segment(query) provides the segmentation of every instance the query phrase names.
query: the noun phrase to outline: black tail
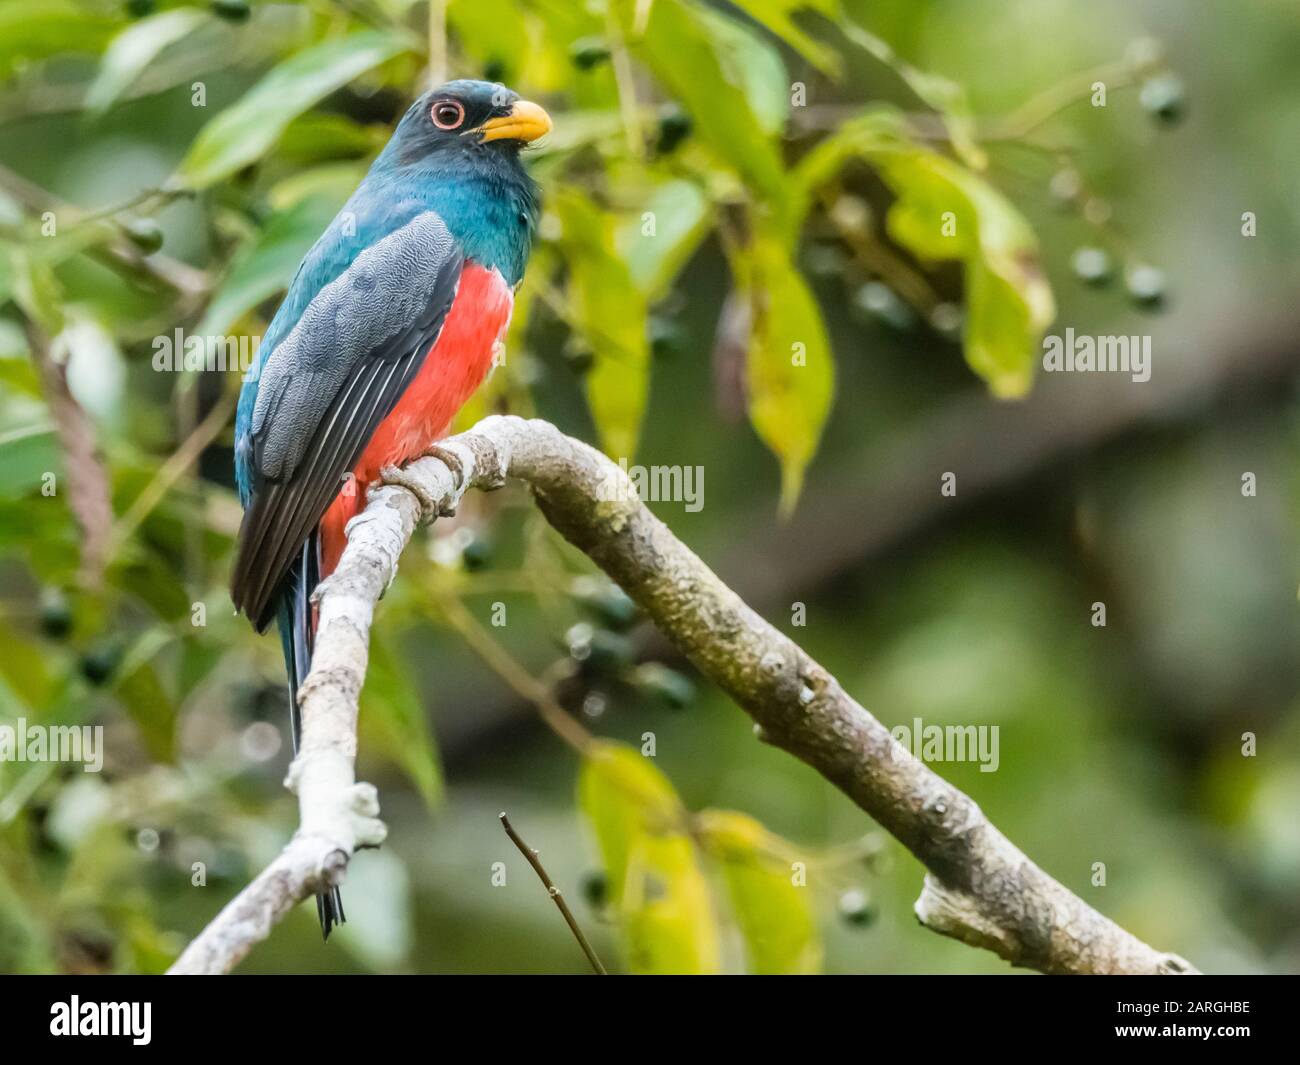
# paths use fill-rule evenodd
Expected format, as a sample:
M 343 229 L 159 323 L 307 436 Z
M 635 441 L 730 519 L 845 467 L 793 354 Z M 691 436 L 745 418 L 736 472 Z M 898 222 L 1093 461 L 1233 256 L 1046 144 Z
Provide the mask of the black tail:
M 319 581 L 318 535 L 314 532 L 304 544 L 302 551 L 292 566 L 285 583 L 278 617 L 289 683 L 291 731 L 294 756 L 298 753 L 301 737 L 301 722 L 298 701 L 298 692 L 310 669 L 314 634 L 311 595 Z M 318 914 L 325 940 L 335 926 L 346 922 L 339 888 L 335 886 L 316 895 Z

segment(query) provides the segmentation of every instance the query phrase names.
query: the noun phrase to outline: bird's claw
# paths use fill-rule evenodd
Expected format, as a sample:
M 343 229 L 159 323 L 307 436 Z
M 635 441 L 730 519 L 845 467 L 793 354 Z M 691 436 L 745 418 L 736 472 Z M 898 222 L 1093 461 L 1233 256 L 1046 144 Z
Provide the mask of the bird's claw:
M 457 491 L 462 487 L 464 476 L 464 466 L 457 454 L 436 444 L 431 444 L 419 457 L 431 457 L 439 459 L 452 471 L 455 477 Z
M 444 463 L 453 475 L 455 489 L 458 494 L 463 487 L 465 474 L 463 464 L 459 456 L 453 452 L 436 444 L 432 444 L 421 454 L 420 458 L 429 457 L 435 458 Z M 456 513 L 456 506 L 442 506 L 437 513 L 437 517 L 454 517 Z

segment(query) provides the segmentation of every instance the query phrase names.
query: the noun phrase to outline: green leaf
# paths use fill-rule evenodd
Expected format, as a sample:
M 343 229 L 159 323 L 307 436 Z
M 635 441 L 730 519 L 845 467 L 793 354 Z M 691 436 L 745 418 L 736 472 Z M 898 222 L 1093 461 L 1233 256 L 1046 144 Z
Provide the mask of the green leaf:
M 578 781 L 579 804 L 593 830 L 605 866 L 612 911 L 617 915 L 627 948 L 629 969 L 640 974 L 706 974 L 720 971 L 719 938 L 707 882 L 697 862 L 694 845 L 684 829 L 685 813 L 669 781 L 652 763 L 629 746 L 598 741 L 589 748 Z
M 999 397 L 1017 397 L 1029 390 L 1042 338 L 1055 313 L 1053 294 L 1039 263 L 1037 242 L 1031 227 L 1013 205 L 978 173 L 909 139 L 901 116 L 890 109 L 874 108 L 850 122 L 813 150 L 797 167 L 792 178 L 792 208 L 787 218 L 786 240 L 792 242 L 812 201 L 814 189 L 830 180 L 849 159 L 860 158 L 875 166 L 897 197 L 885 219 L 890 237 L 924 261 L 954 260 L 963 262 L 967 309 L 964 340 L 965 357 L 970 365 Z
M 345 201 L 355 181 L 350 172 L 341 176 L 335 188 L 316 191 L 288 209 L 273 216 L 256 242 L 238 257 L 214 298 L 195 334 L 202 337 L 223 335 L 243 316 L 264 301 L 284 290 L 292 280 L 299 264 Z
M 821 969 L 822 947 L 814 911 L 811 887 L 795 885 L 793 871 L 794 858 L 787 843 L 766 830 L 761 823 L 745 814 L 726 811 L 702 811 L 697 817 L 697 832 L 706 851 L 719 862 L 734 915 L 746 945 L 749 972 L 762 975 L 813 974 Z
M 200 131 L 175 176 L 178 181 L 193 188 L 204 188 L 259 159 L 274 145 L 291 121 L 323 98 L 378 65 L 412 48 L 412 38 L 405 33 L 365 31 L 310 47 L 275 67 L 239 101 L 216 116 Z
M 575 322 L 593 350 L 594 362 L 585 380 L 588 402 L 604 450 L 614 458 L 633 459 L 649 392 L 650 352 L 647 331 L 647 298 L 634 282 L 628 264 L 616 249 L 617 219 L 574 191 L 561 190 L 553 199 L 562 223 L 561 245 L 569 270 L 569 290 Z
M 985 378 L 994 394 L 1002 398 L 1016 398 L 1026 394 L 1031 386 L 1043 335 L 1054 316 L 1054 303 L 1050 289 L 1035 260 L 1013 258 L 1004 261 L 986 258 L 969 263 L 966 272 L 966 319 L 963 338 L 966 359 L 975 371 Z
M 697 14 L 701 26 L 708 34 L 729 81 L 741 86 L 762 129 L 769 134 L 780 133 L 787 119 L 790 105 L 790 81 L 779 52 L 757 31 L 735 20 L 710 9 L 700 9 Z
M 113 691 L 137 727 L 146 748 L 155 760 L 170 762 L 175 758 L 177 707 L 160 680 L 154 661 L 157 655 L 174 638 L 168 628 L 158 627 L 145 632 L 128 651 L 115 674 Z
M 1022 397 L 1030 389 L 1043 334 L 1056 314 L 1051 289 L 1039 265 L 1036 239 L 1027 221 L 997 190 L 960 163 L 920 148 L 881 155 L 881 173 L 899 197 L 885 219 L 890 236 L 924 260 L 954 259 L 964 261 L 967 311 L 964 342 L 966 360 L 1000 398 Z
M 787 216 L 787 239 L 792 244 L 797 238 L 818 189 L 833 179 L 850 160 L 857 158 L 873 159 L 887 149 L 901 149 L 909 145 L 904 117 L 891 106 L 873 106 L 841 125 L 835 132 L 824 138 L 802 158 L 791 173 L 789 185 L 790 209 Z
M 208 13 L 192 7 L 184 7 L 158 13 L 131 24 L 111 41 L 103 57 L 98 75 L 86 95 L 85 106 L 91 115 L 102 114 L 110 108 L 158 55 L 170 45 L 178 41 L 209 20 Z
M 947 127 L 952 146 L 963 162 L 977 170 L 985 169 L 988 156 L 975 140 L 975 120 L 963 87 L 943 76 L 919 70 L 901 58 L 888 43 L 850 20 L 844 20 L 840 24 L 847 37 L 894 71 L 921 101 L 937 111 Z
M 391 133 L 385 126 L 374 124 L 366 125 L 340 114 L 309 111 L 295 119 L 289 124 L 279 141 L 277 151 L 278 157 L 291 166 L 306 166 L 338 160 L 356 159 L 370 156 L 381 150 Z
M 722 57 L 709 19 L 718 17 L 688 0 L 656 0 L 650 10 L 644 34 L 634 37 L 637 4 L 630 0 L 619 0 L 618 10 L 633 53 L 645 62 L 662 84 L 690 111 L 698 138 L 713 149 L 720 162 L 738 172 L 751 188 L 775 206 L 784 197 L 784 173 L 780 155 L 751 103 L 748 86 Z
M 733 0 L 737 6 L 781 38 L 821 71 L 833 76 L 839 73 L 842 63 L 840 56 L 834 49 L 812 38 L 797 25 L 794 19 L 795 12 L 813 12 L 829 19 L 836 19 L 840 13 L 840 0 Z
M 801 492 L 804 473 L 817 448 L 834 397 L 834 359 L 818 305 L 783 242 L 773 235 L 760 233 L 733 257 L 733 271 L 748 302 L 751 329 L 747 355 L 748 413 L 756 432 L 781 462 L 781 507 L 788 514 Z
M 275 183 L 267 192 L 267 202 L 276 212 L 286 212 L 311 197 L 319 197 L 339 209 L 365 176 L 367 164 L 359 159 L 328 163 L 292 173 Z
M 64 329 L 65 321 L 62 292 L 50 262 L 25 247 L 11 246 L 9 260 L 11 269 L 12 298 L 28 317 L 39 324 L 49 337 L 56 335 Z
M 362 749 L 371 752 L 378 751 L 402 769 L 417 789 L 430 810 L 436 809 L 443 800 L 443 779 L 440 761 L 424 707 L 414 682 L 403 665 L 400 656 L 394 653 L 385 640 L 377 637 L 372 640 L 363 698 L 363 709 L 359 717 Z
M 24 713 L 31 709 L 38 712 L 49 704 L 54 685 L 47 666 L 51 660 L 39 642 L 29 639 L 0 618 L 0 639 L 7 651 L 0 658 L 0 685 L 7 689 L 20 704 Z
M 0 6 L 0 79 L 7 78 L 21 65 L 65 53 L 98 53 L 121 24 L 121 18 L 92 11 L 89 7 L 69 0 L 8 0 Z
M 63 470 L 63 461 L 54 427 L 48 424 L 35 424 L 0 433 L 0 500 L 17 500 L 41 485 L 44 473 Z
M 657 186 L 646 203 L 645 211 L 629 218 L 617 230 L 617 248 L 633 280 L 652 303 L 664 296 L 709 229 L 711 221 L 710 204 L 704 192 L 693 181 L 673 180 Z M 652 217 L 654 223 L 652 232 L 647 224 Z
M 455 32 L 457 41 L 467 53 L 481 64 L 496 62 L 512 74 L 518 73 L 536 42 L 525 31 L 526 14 L 515 0 L 474 0 L 474 2 L 449 3 L 447 11 L 448 24 Z

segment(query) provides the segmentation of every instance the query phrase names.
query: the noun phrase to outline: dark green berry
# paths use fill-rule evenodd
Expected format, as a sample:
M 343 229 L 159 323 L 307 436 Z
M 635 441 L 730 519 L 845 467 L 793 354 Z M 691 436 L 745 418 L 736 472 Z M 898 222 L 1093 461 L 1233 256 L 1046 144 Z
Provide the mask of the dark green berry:
M 690 135 L 693 125 L 690 115 L 677 104 L 667 104 L 660 111 L 658 135 L 656 142 L 656 151 L 660 156 L 671 154 Z
M 630 640 L 623 635 L 603 629 L 597 629 L 592 633 L 589 643 L 589 651 L 583 663 L 593 672 L 604 674 L 616 673 L 630 664 L 634 656 L 634 649 Z
M 121 655 L 120 649 L 112 645 L 102 645 L 86 652 L 82 657 L 80 663 L 80 670 L 85 679 L 95 686 L 104 684 L 112 675 L 120 661 Z
M 1167 295 L 1165 276 L 1162 271 L 1155 267 L 1147 265 L 1137 265 L 1129 269 L 1126 275 L 1126 286 L 1129 297 L 1139 307 L 1150 310 L 1158 309 L 1164 305 Z
M 604 909 L 608 899 L 608 881 L 604 873 L 594 870 L 584 873 L 581 879 L 580 888 L 584 898 L 589 906 L 596 910 Z
M 930 313 L 929 319 L 931 327 L 948 341 L 960 341 L 965 323 L 965 313 L 959 304 L 951 302 L 941 302 L 933 307 Z
M 41 594 L 39 610 L 40 626 L 45 635 L 53 639 L 60 639 L 66 636 L 71 629 L 73 621 L 73 614 L 67 598 L 61 590 L 56 588 L 47 588 Z
M 162 247 L 164 239 L 162 230 L 156 221 L 151 218 L 140 218 L 129 220 L 123 223 L 122 227 L 127 237 L 145 254 L 151 254 L 157 251 Z
M 477 572 L 483 569 L 490 563 L 493 553 L 493 548 L 490 540 L 486 537 L 479 535 L 471 539 L 461 551 L 462 565 L 467 572 Z
M 1094 246 L 1085 246 L 1077 249 L 1071 259 L 1071 267 L 1077 278 L 1086 284 L 1097 287 L 1106 285 L 1113 277 L 1113 267 L 1110 257 L 1105 250 Z
M 575 40 L 570 46 L 569 51 L 570 59 L 574 66 L 581 70 L 590 70 L 607 61 L 610 57 L 610 50 L 602 38 L 596 37 L 586 37 Z
M 820 278 L 835 278 L 843 273 L 845 265 L 845 256 L 839 245 L 831 243 L 815 243 L 809 247 L 805 255 L 806 269 L 810 275 Z
M 899 332 L 909 332 L 915 327 L 916 319 L 914 312 L 904 303 L 890 287 L 879 281 L 865 283 L 854 296 L 854 306 L 870 318 L 883 323 Z
M 1183 82 L 1174 74 L 1166 73 L 1149 78 L 1142 86 L 1140 93 L 1140 102 L 1142 107 L 1159 122 L 1166 125 L 1176 124 L 1184 117 L 1186 109 L 1186 98 Z
M 617 631 L 625 631 L 633 625 L 639 616 L 639 608 L 617 585 L 599 579 L 579 578 L 575 583 L 573 594 L 582 605 L 608 627 Z
M 696 688 L 692 681 L 686 676 L 659 663 L 646 663 L 637 668 L 635 675 L 635 684 L 640 690 L 675 709 L 681 709 L 691 704 L 696 697 Z
M 595 631 L 594 626 L 587 622 L 578 622 L 570 627 L 564 634 L 564 643 L 570 655 L 575 661 L 582 662 L 589 657 L 591 649 L 591 642 Z
M 231 21 L 244 21 L 249 18 L 251 10 L 248 0 L 211 0 L 211 10 L 219 17 Z
M 838 902 L 838 912 L 844 923 L 852 927 L 863 928 L 872 924 L 876 918 L 876 911 L 867 894 L 860 889 L 850 889 L 842 894 Z
M 649 325 L 650 340 L 652 353 L 656 358 L 667 358 L 680 354 L 686 347 L 686 332 L 677 320 L 656 315 L 651 317 Z
M 573 370 L 580 375 L 584 375 L 590 371 L 594 364 L 594 352 L 584 341 L 575 335 L 571 335 L 564 348 L 564 357 Z

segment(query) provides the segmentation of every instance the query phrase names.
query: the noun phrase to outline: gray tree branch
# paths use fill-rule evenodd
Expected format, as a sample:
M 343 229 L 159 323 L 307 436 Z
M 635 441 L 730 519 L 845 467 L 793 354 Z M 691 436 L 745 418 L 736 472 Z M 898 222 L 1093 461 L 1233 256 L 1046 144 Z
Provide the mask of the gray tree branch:
M 975 802 L 918 761 L 821 666 L 749 607 L 641 504 L 625 472 L 602 454 L 541 421 L 495 416 L 440 444 L 443 453 L 390 472 L 349 528 L 349 542 L 338 569 L 319 589 L 320 624 L 313 667 L 300 695 L 305 741 L 289 775 L 299 794 L 302 824 L 288 848 L 206 928 L 177 961 L 172 972 L 228 972 L 295 902 L 340 879 L 355 848 L 382 839 L 373 790 L 353 782 L 357 704 L 366 669 L 368 634 L 376 601 L 396 573 L 398 558 L 420 520 L 453 511 L 467 488 L 495 489 L 513 477 L 527 483 L 547 521 L 622 586 L 672 642 L 753 718 L 763 739 L 794 754 L 836 785 L 910 850 L 929 871 L 914 910 L 924 926 L 1046 973 L 1139 974 L 1196 972 L 1183 958 L 1154 949 L 1100 914 L 1039 868 L 986 819 Z

